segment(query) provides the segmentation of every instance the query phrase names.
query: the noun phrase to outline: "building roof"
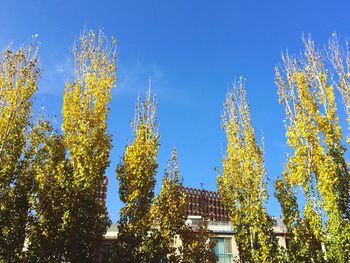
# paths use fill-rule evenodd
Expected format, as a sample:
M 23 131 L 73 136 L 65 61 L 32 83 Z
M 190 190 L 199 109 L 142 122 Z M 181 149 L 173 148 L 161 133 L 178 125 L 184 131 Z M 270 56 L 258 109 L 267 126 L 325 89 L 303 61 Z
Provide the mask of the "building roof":
M 228 214 L 223 205 L 217 192 L 195 188 L 183 187 L 186 194 L 186 213 L 187 217 L 190 216 L 201 216 L 205 217 L 211 221 L 229 222 Z

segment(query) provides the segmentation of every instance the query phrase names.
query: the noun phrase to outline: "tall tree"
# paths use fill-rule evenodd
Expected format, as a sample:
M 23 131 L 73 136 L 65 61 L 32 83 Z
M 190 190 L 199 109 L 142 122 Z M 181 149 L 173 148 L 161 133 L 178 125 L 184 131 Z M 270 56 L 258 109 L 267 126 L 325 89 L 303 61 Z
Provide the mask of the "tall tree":
M 71 261 L 92 260 L 96 250 L 109 224 L 106 208 L 98 200 L 98 191 L 101 186 L 106 169 L 109 164 L 109 155 L 111 147 L 111 138 L 107 131 L 107 121 L 111 96 L 111 89 L 115 86 L 116 76 L 116 42 L 113 36 L 110 42 L 101 30 L 97 35 L 94 31 L 88 31 L 80 37 L 73 49 L 75 64 L 75 80 L 66 84 L 63 103 L 63 123 L 64 141 L 67 148 L 72 166 L 73 189 L 69 189 L 73 195 L 71 207 L 64 215 L 64 221 L 68 235 L 67 249 L 71 254 Z
M 140 103 L 140 98 L 137 99 L 135 118 L 132 124 L 132 130 L 134 134 L 134 141 L 129 145 L 127 145 L 121 162 L 117 167 L 116 173 L 119 184 L 119 194 L 121 201 L 126 205 L 120 210 L 119 231 L 112 262 L 149 262 L 150 260 L 147 251 L 148 234 L 151 229 L 151 222 L 150 211 L 154 195 L 155 178 L 158 165 L 156 160 L 158 152 L 159 144 L 158 125 L 156 121 L 156 103 L 149 90 L 144 102 Z
M 64 142 L 64 137 L 56 131 L 54 131 L 50 123 L 46 121 L 41 117 L 29 137 L 30 147 L 34 157 L 30 160 L 31 170 L 34 176 L 34 182 L 33 191 L 31 194 L 31 202 L 32 216 L 28 223 L 29 229 L 27 238 L 28 238 L 27 260 L 35 262 L 59 262 L 64 261 L 65 249 L 64 245 L 66 237 L 64 235 L 62 216 L 69 207 L 68 202 L 63 204 L 62 199 L 67 200 L 67 190 L 65 186 L 72 183 L 70 179 L 67 175 L 71 170 L 71 166 L 66 156 L 66 148 Z
M 37 54 L 37 47 L 30 45 L 29 47 L 15 51 L 7 49 L 0 54 L 0 262 L 18 262 L 22 259 L 22 254 L 26 232 L 26 223 L 28 218 L 29 206 L 29 195 L 32 185 L 32 175 L 29 171 L 28 159 L 31 157 L 26 144 L 26 136 L 29 130 L 31 115 L 32 97 L 37 88 L 37 82 L 39 73 Z
M 30 236 L 28 254 L 39 261 L 94 262 L 95 253 L 109 224 L 106 208 L 98 200 L 98 190 L 102 182 L 105 170 L 109 163 L 110 142 L 111 138 L 107 131 L 108 104 L 111 98 L 111 89 L 115 85 L 116 73 L 116 65 L 115 40 L 109 41 L 101 30 L 97 35 L 94 31 L 86 31 L 81 35 L 79 40 L 73 48 L 75 77 L 73 81 L 66 83 L 63 102 L 63 122 L 62 126 L 63 134 L 57 134 L 49 127 L 41 133 L 42 142 L 38 149 L 38 158 L 33 166 L 35 177 L 35 190 L 33 197 L 34 221 L 31 225 L 32 232 Z
M 272 218 L 268 215 L 264 206 L 268 196 L 266 188 L 267 183 L 266 178 L 266 174 L 263 157 L 263 150 L 258 144 L 255 138 L 254 129 L 252 125 L 249 106 L 246 99 L 246 90 L 242 79 L 233 85 L 233 90 L 228 92 L 224 106 L 223 121 L 223 129 L 225 130 L 227 139 L 227 154 L 223 160 L 223 166 L 222 175 L 218 176 L 218 190 L 224 205 L 228 212 L 235 234 L 235 239 L 238 246 L 239 258 L 241 262 L 277 262 L 278 249 L 272 228 L 273 223 Z
M 287 131 L 287 142 L 293 151 L 288 159 L 283 177 L 286 183 L 302 192 L 305 200 L 305 205 L 303 210 L 304 222 L 309 226 L 310 232 L 309 238 L 312 238 L 325 245 L 324 251 L 319 244 L 314 260 L 318 261 L 325 260 L 332 262 L 349 262 L 350 253 L 349 198 L 350 190 L 349 172 L 344 156 L 345 148 L 342 144 L 342 134 L 338 119 L 334 91 L 321 53 L 315 49 L 313 41 L 309 38 L 304 41 L 305 46 L 304 57 L 297 59 L 288 55 L 283 57 L 283 75 L 277 67 L 276 72 L 276 83 L 278 87 L 280 101 L 285 107 Z
M 149 247 L 153 247 L 150 252 L 154 251 L 152 257 L 152 262 L 174 262 L 172 263 L 180 262 L 180 254 L 176 247 L 176 243 L 177 237 L 181 234 L 185 227 L 186 215 L 185 205 L 186 199 L 182 183 L 182 179 L 180 176 L 177 161 L 177 155 L 174 147 L 172 154 L 171 161 L 168 162 L 162 182 L 161 190 L 157 197 L 156 197 L 151 209 L 151 216 L 153 227 Z

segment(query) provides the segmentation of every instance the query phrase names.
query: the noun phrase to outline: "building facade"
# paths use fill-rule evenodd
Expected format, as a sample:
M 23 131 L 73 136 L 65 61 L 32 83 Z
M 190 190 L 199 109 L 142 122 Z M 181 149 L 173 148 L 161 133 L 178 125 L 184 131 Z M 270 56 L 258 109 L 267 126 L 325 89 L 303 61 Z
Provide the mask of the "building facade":
M 213 252 L 216 254 L 219 263 L 224 263 L 233 262 L 235 258 L 238 258 L 238 249 L 234 237 L 234 231 L 227 212 L 224 207 L 217 192 L 194 188 L 184 187 L 184 191 L 186 194 L 186 207 L 187 223 L 194 228 L 198 225 L 200 221 L 204 219 L 208 220 L 208 229 L 212 231 L 216 245 Z M 278 244 L 283 247 L 286 248 L 288 244 L 288 236 L 286 228 L 280 219 L 275 219 L 273 229 L 275 233 Z
M 108 177 L 106 176 L 104 176 L 100 187 L 98 191 L 98 200 L 101 204 L 106 205 L 107 192 L 108 188 Z
M 213 233 L 213 240 L 217 243 L 214 248 L 214 252 L 218 259 L 218 262 L 223 263 L 233 262 L 233 260 L 238 254 L 237 247 L 233 235 L 234 234 L 232 226 L 229 220 L 228 214 L 223 205 L 217 192 L 196 188 L 184 187 L 184 191 L 186 194 L 186 212 L 187 218 L 186 223 L 196 229 L 199 223 L 205 218 L 208 222 L 208 229 Z
M 186 214 L 187 218 L 186 223 L 194 229 L 196 229 L 199 224 L 202 220 L 206 219 L 208 223 L 208 229 L 213 233 L 213 240 L 217 243 L 213 250 L 218 259 L 217 263 L 230 263 L 235 261 L 233 260 L 238 258 L 238 249 L 234 237 L 234 231 L 232 225 L 229 220 L 228 214 L 220 200 L 220 196 L 215 192 L 196 188 L 184 187 L 184 191 L 186 194 Z M 118 227 L 116 224 L 112 224 L 108 229 L 106 234 L 105 234 L 101 249 L 101 253 L 108 251 L 113 242 L 118 237 Z M 273 228 L 279 245 L 285 247 L 288 245 L 288 237 L 286 229 L 281 220 L 275 220 L 275 224 Z M 181 241 L 179 238 L 175 238 L 175 246 L 181 246 Z M 108 177 L 106 182 L 108 183 Z

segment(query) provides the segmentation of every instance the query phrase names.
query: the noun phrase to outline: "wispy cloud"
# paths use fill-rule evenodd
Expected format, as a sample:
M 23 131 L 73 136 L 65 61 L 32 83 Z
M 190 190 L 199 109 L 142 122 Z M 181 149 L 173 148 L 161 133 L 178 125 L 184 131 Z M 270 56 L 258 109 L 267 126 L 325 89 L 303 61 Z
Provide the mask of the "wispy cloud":
M 164 82 L 165 78 L 165 74 L 159 65 L 154 63 L 145 63 L 138 59 L 134 64 L 130 66 L 120 65 L 119 66 L 116 94 L 136 94 L 147 90 L 148 86 L 148 79 L 151 78 L 152 82 L 159 83 Z
M 42 76 L 41 82 L 39 88 L 39 93 L 42 94 L 58 95 L 62 95 L 64 87 L 66 81 L 71 78 L 73 69 L 72 62 L 70 56 L 60 60 L 52 60 L 42 64 L 43 71 Z
M 148 88 L 148 79 L 151 78 L 152 90 L 157 94 L 158 100 L 172 104 L 180 103 L 182 105 L 194 103 L 191 99 L 193 95 L 189 89 L 179 88 L 177 83 L 171 83 L 171 76 L 167 75 L 162 66 L 156 63 L 147 63 L 138 59 L 134 64 L 128 65 L 119 64 L 118 67 L 119 70 L 117 74 L 117 86 L 114 92 L 115 95 L 124 96 L 133 96 L 135 97 L 140 94 L 144 94 Z
M 68 74 L 66 73 L 71 72 L 72 68 L 71 62 L 69 58 L 61 62 L 56 64 L 55 67 L 54 72 L 58 74 Z
M 139 59 L 130 65 L 119 64 L 117 70 L 117 86 L 113 91 L 113 96 L 131 96 L 135 97 L 140 94 L 144 94 L 148 88 L 148 79 L 151 78 L 152 89 L 157 95 L 159 100 L 168 102 L 174 104 L 180 103 L 183 105 L 193 103 L 190 90 L 183 88 L 179 88 L 175 83 L 171 83 L 171 81 L 161 66 L 156 63 L 146 63 Z M 42 64 L 43 71 L 39 89 L 39 94 L 45 94 L 57 96 L 62 96 L 66 80 L 72 79 L 73 71 L 73 62 L 70 56 L 63 59 L 56 59 L 52 58 L 48 61 L 44 61 Z

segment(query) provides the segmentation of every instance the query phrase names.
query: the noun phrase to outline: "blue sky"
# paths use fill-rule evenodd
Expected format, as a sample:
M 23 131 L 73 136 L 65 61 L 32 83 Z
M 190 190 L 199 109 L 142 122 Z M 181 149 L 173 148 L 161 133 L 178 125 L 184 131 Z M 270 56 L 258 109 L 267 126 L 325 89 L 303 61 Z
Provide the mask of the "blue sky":
M 225 1 L 160 0 L 138 1 L 133 0 L 123 1 L 46 1 L 33 0 L 29 1 L 2 1 L 0 11 L 0 48 L 10 45 L 16 47 L 30 42 L 33 35 L 38 34 L 40 41 L 40 61 L 43 71 L 40 83 L 40 89 L 35 99 L 35 111 L 43 105 L 48 118 L 56 115 L 57 125 L 60 125 L 62 96 L 64 83 L 71 76 L 71 47 L 75 39 L 84 28 L 104 28 L 106 34 L 115 36 L 119 42 L 118 79 L 110 106 L 109 131 L 113 136 L 113 148 L 111 154 L 111 163 L 106 173 L 109 177 L 107 206 L 113 222 L 117 220 L 121 203 L 118 196 L 118 187 L 115 177 L 115 168 L 123 153 L 126 143 L 132 139 L 129 122 L 133 117 L 135 101 L 138 94 L 142 95 L 147 91 L 149 75 L 152 80 L 152 88 L 158 95 L 158 120 L 160 124 L 161 145 L 158 158 L 157 193 L 166 162 L 173 146 L 177 147 L 180 171 L 187 186 L 198 187 L 202 181 L 206 189 L 216 190 L 216 174 L 214 167 L 221 167 L 221 160 L 225 150 L 225 136 L 220 127 L 220 116 L 225 95 L 233 80 L 245 75 L 253 121 L 257 134 L 264 133 L 265 141 L 265 159 L 270 181 L 269 187 L 270 199 L 267 205 L 268 211 L 273 215 L 280 215 L 280 206 L 273 196 L 273 181 L 283 169 L 287 147 L 285 143 L 285 131 L 283 125 L 283 108 L 278 103 L 277 90 L 273 82 L 275 66 L 280 62 L 281 52 L 287 49 L 291 52 L 298 52 L 302 46 L 301 35 L 310 33 L 318 45 L 323 46 L 332 32 L 336 32 L 342 39 L 350 37 L 349 3 L 345 1 L 266 1 L 239 0 Z

